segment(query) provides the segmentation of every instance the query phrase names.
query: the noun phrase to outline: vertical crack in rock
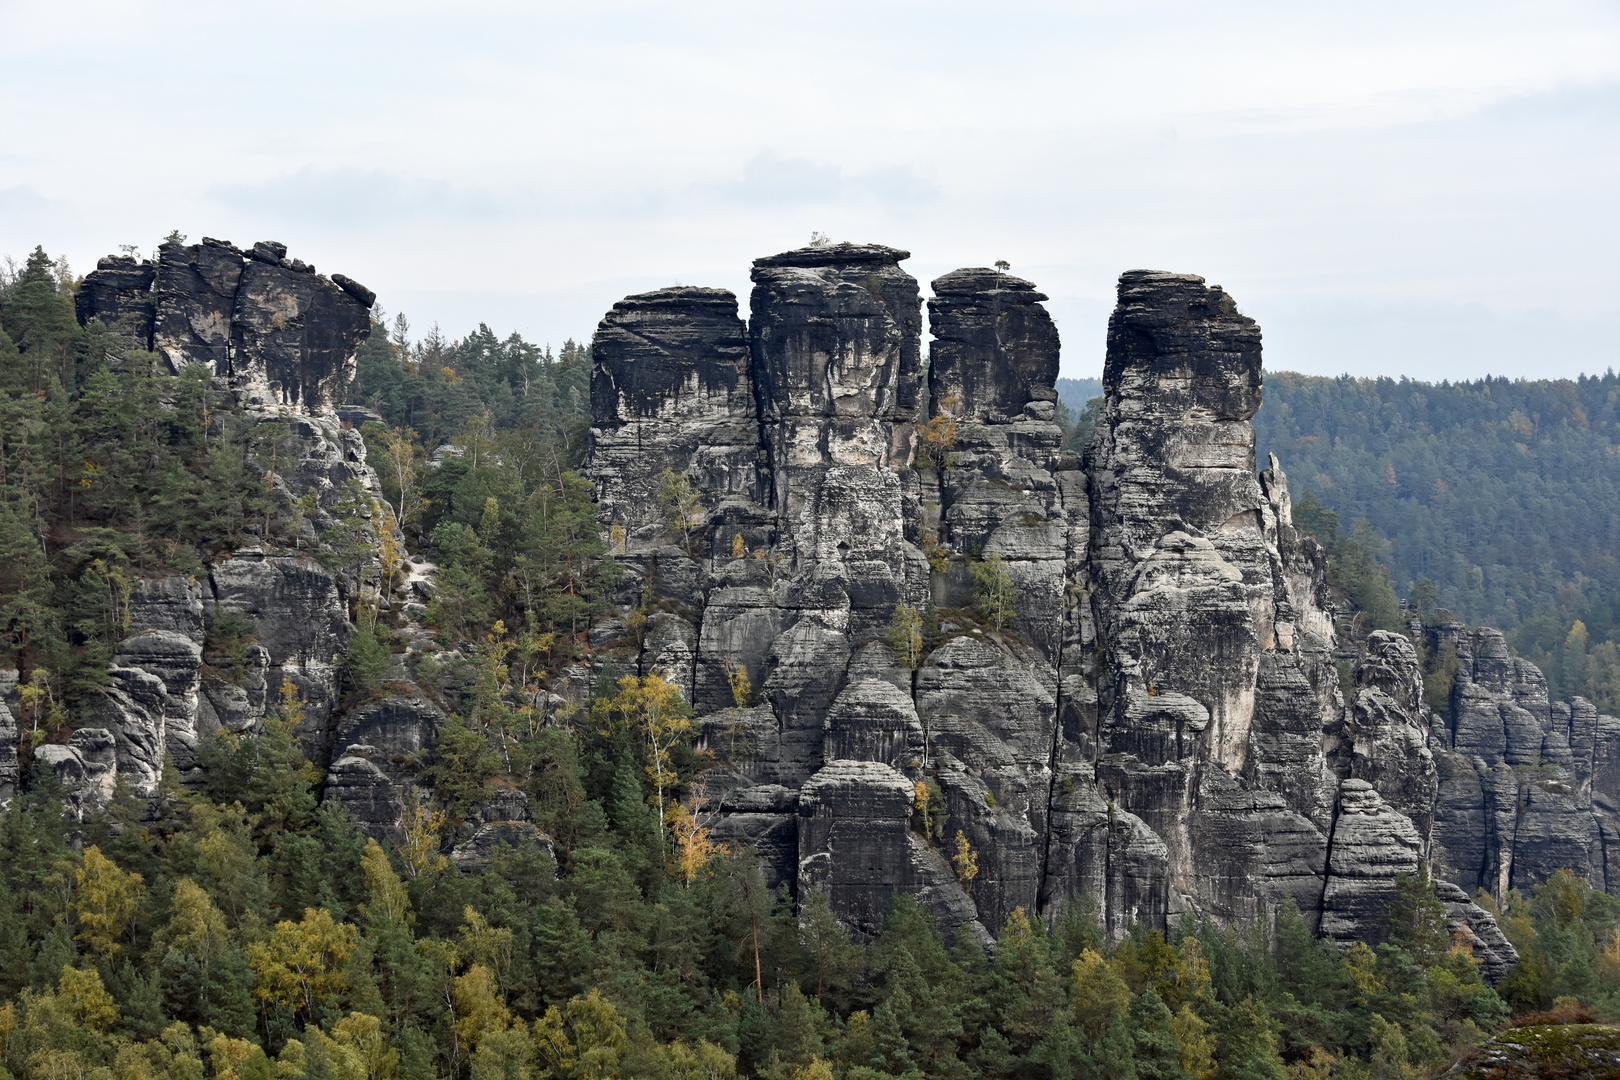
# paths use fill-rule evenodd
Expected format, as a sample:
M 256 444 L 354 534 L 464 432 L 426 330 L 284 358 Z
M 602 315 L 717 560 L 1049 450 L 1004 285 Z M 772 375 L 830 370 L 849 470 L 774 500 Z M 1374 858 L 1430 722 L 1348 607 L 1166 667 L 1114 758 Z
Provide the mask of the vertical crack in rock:
M 1395 878 L 1427 845 L 1436 770 L 1426 754 L 1415 652 L 1380 638 L 1357 670 L 1357 701 L 1342 700 L 1322 549 L 1294 530 L 1286 475 L 1275 457 L 1257 477 L 1251 418 L 1261 402 L 1260 331 L 1223 292 L 1195 277 L 1140 271 L 1124 274 L 1109 334 L 1104 417 L 1083 466 L 1054 423 L 1059 336 L 1033 284 L 992 269 L 959 269 L 932 282 L 930 363 L 923 395 L 918 288 L 892 247 L 821 244 L 756 261 L 747 334 L 729 293 L 680 287 L 626 298 L 603 319 L 594 347 L 592 444 L 586 468 L 597 485 L 602 521 L 627 567 L 620 617 L 592 629 L 614 661 L 673 676 L 702 715 L 702 747 L 717 760 L 699 782 L 717 837 L 754 843 L 774 887 L 823 890 L 851 928 L 874 934 L 893 889 L 915 892 L 945 923 L 985 941 L 1019 907 L 1049 915 L 1084 892 L 1096 898 L 1113 934 L 1137 920 L 1164 927 L 1191 910 L 1246 921 L 1289 898 L 1336 937 L 1372 937 Z M 939 631 L 911 671 L 885 640 L 899 604 L 933 611 Z M 1018 594 L 1008 621 L 986 623 L 973 569 L 995 559 Z M 658 492 L 680 476 L 697 498 L 684 521 L 669 521 Z M 951 859 L 959 841 L 976 853 L 978 874 L 959 881 Z M 753 695 L 732 695 L 741 671 Z

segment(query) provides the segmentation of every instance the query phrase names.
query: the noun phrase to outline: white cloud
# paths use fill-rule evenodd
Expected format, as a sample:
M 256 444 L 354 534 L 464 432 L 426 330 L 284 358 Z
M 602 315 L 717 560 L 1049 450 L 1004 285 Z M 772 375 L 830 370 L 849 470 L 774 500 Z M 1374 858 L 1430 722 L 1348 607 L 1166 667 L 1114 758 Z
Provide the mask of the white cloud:
M 1228 287 L 1265 327 L 1273 366 L 1440 374 L 1596 369 L 1614 362 L 1616 347 L 1602 328 L 1620 314 L 1613 252 L 1620 240 L 1620 10 L 1597 0 L 1415 5 L 1382 0 L 1346 5 L 1139 0 L 1089 3 L 833 2 L 798 7 L 734 3 L 448 3 L 223 5 L 192 0 L 59 4 L 0 0 L 0 253 L 22 254 L 40 242 L 84 267 L 122 242 L 148 247 L 172 228 L 240 241 L 277 237 L 306 259 L 363 280 L 416 323 L 464 333 L 480 316 L 546 341 L 585 336 L 623 290 L 681 279 L 746 290 L 749 260 L 805 241 L 812 230 L 912 249 L 917 277 L 1005 258 L 1049 293 L 1065 339 L 1065 369 L 1082 374 L 1100 366 L 1103 325 L 1118 271 L 1139 265 L 1198 272 Z

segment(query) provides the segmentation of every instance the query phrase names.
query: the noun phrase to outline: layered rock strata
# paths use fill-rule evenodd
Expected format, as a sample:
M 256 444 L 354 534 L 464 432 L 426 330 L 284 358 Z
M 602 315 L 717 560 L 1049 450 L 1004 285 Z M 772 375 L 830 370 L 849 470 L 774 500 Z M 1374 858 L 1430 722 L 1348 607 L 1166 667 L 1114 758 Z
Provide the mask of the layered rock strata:
M 1229 920 L 1250 920 L 1288 900 L 1337 939 L 1374 939 L 1397 876 L 1427 858 L 1441 773 L 1429 748 L 1417 656 L 1406 639 L 1374 635 L 1353 674 L 1354 701 L 1342 696 L 1322 550 L 1293 528 L 1286 475 L 1274 457 L 1257 475 L 1251 419 L 1261 400 L 1260 332 L 1224 292 L 1188 275 L 1126 273 L 1109 335 L 1104 419 L 1084 461 L 1064 450 L 1055 412 L 1059 336 L 1033 284 L 990 269 L 957 270 L 933 282 L 930 361 L 923 369 L 918 285 L 899 267 L 907 253 L 873 245 L 821 245 L 756 261 L 747 327 L 727 292 L 681 287 L 625 298 L 604 318 L 594 343 L 592 443 L 586 467 L 597 488 L 603 528 L 626 567 L 619 615 L 593 627 L 592 643 L 620 669 L 671 677 L 702 717 L 702 747 L 715 762 L 698 784 L 715 838 L 753 843 L 774 887 L 823 891 L 853 929 L 874 933 L 896 888 L 917 894 L 948 924 L 984 939 L 1020 907 L 1047 914 L 1087 892 L 1116 933 L 1137 919 L 1162 927 L 1194 911 Z M 1449 915 L 1498 963 L 1512 958 L 1487 914 L 1443 882 Z M 907 608 L 928 624 L 927 645 L 914 652 L 887 631 Z M 1017 597 L 1005 619 L 986 609 L 982 583 L 999 575 Z
M 1448 709 L 1434 715 L 1427 735 L 1439 776 L 1434 813 L 1434 860 L 1448 878 L 1471 892 L 1480 888 L 1500 898 L 1510 889 L 1526 890 L 1566 867 L 1601 891 L 1620 893 L 1620 719 L 1600 713 L 1583 697 L 1564 702 L 1550 701 L 1546 681 L 1535 665 L 1511 655 L 1499 630 L 1451 625 L 1429 630 L 1431 647 L 1454 646 L 1459 661 Z
M 328 411 L 340 403 L 353 374 L 354 356 L 370 329 L 369 312 L 376 296 L 340 273 L 328 279 L 300 259 L 286 259 L 286 245 L 265 241 L 243 251 L 224 241 L 205 238 L 194 246 L 175 240 L 162 244 L 155 263 L 121 256 L 104 257 L 82 283 L 75 302 L 80 322 L 99 319 L 129 336 L 135 347 L 159 352 L 176 375 L 192 364 L 201 364 L 244 404 L 296 406 L 308 412 Z
M 1260 330 L 1223 291 L 1188 275 L 1127 272 L 1109 328 L 1102 421 L 1084 458 L 1065 450 L 1055 416 L 1059 337 L 1035 285 L 993 269 L 960 269 L 933 281 L 925 364 L 920 291 L 893 247 L 815 245 L 755 262 L 749 321 L 727 291 L 680 286 L 625 298 L 604 319 L 595 337 L 590 458 L 604 534 L 623 568 L 618 612 L 590 627 L 597 665 L 572 668 L 553 685 L 546 710 L 564 713 L 582 703 L 603 667 L 669 677 L 701 716 L 701 810 L 714 838 L 752 844 L 774 889 L 823 891 L 852 929 L 875 934 L 894 891 L 914 892 L 952 929 L 987 941 L 1018 907 L 1046 915 L 1088 893 L 1115 934 L 1135 920 L 1165 927 L 1191 913 L 1244 922 L 1290 902 L 1336 940 L 1375 940 L 1397 876 L 1430 862 L 1456 938 L 1470 942 L 1493 977 L 1513 961 L 1512 950 L 1471 893 L 1530 886 L 1568 865 L 1601 888 L 1620 889 L 1607 855 L 1620 799 L 1620 724 L 1582 702 L 1550 703 L 1538 671 L 1508 655 L 1499 633 L 1443 627 L 1461 662 L 1450 708 L 1430 714 L 1410 639 L 1370 634 L 1342 684 L 1322 550 L 1293 528 L 1287 478 L 1275 456 L 1257 474 L 1251 420 L 1261 401 Z M 120 774 L 141 794 L 155 794 L 166 756 L 194 776 L 196 742 L 214 730 L 252 731 L 289 680 L 308 705 L 303 735 L 313 759 L 330 762 L 323 796 L 374 837 L 391 836 L 416 798 L 414 775 L 446 717 L 396 663 L 385 697 L 336 713 L 355 580 L 294 551 L 251 549 L 219 561 L 204 575 L 139 583 L 96 726 L 33 755 L 67 787 L 75 814 L 94 812 Z M 80 318 L 101 318 L 178 370 L 203 363 L 249 424 L 286 424 L 297 450 L 275 481 L 284 500 L 318 494 L 299 546 L 315 547 L 343 490 L 377 490 L 351 415 L 336 412 L 372 297 L 340 274 L 327 281 L 271 243 L 246 251 L 208 240 L 164 246 L 155 265 L 107 259 L 80 291 Z M 488 865 L 496 846 L 546 850 L 517 793 L 508 790 L 469 818 L 453 859 L 470 873 Z M 241 614 L 252 628 L 247 664 L 218 669 L 204 652 L 210 618 Z M 925 630 L 922 649 L 889 632 L 910 610 Z M 428 630 L 405 625 L 411 651 L 445 656 Z M 0 800 L 20 781 L 14 759 L 0 758 Z M 0 737 L 19 707 L 0 692 Z M 1011 604 L 984 602 L 992 580 Z

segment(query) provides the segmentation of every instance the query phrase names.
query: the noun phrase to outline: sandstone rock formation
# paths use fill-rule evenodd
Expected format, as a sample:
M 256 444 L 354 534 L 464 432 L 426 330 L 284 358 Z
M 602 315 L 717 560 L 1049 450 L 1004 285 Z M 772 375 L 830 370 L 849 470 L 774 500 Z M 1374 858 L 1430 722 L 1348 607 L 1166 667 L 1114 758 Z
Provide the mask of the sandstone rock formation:
M 246 253 L 225 242 L 207 239 L 198 244 L 165 243 L 155 265 L 121 257 L 104 258 L 77 293 L 78 318 L 101 320 L 129 337 L 133 347 L 159 352 L 175 375 L 199 363 L 210 370 L 221 407 L 215 421 L 277 426 L 287 448 L 270 480 L 282 515 L 307 495 L 293 519 L 302 523 L 295 548 L 244 548 L 214 562 L 204 575 L 137 580 L 130 599 L 130 634 L 117 649 L 96 721 L 108 747 L 43 746 L 35 753 L 36 771 L 44 761 L 74 792 L 74 807 L 101 805 L 117 775 L 140 797 L 156 795 L 167 757 L 186 779 L 197 779 L 196 745 L 214 731 L 252 732 L 289 684 L 304 704 L 302 743 L 316 762 L 336 758 L 328 800 L 386 808 L 359 819 L 379 836 L 397 817 L 400 769 L 391 760 L 412 737 L 401 730 L 373 737 L 362 711 L 346 719 L 351 738 L 338 745 L 333 722 L 341 691 L 341 663 L 351 629 L 351 602 L 360 586 L 352 571 L 334 571 L 312 557 L 344 499 L 375 497 L 380 492 L 361 437 L 335 411 L 353 374 L 355 352 L 369 331 L 372 293 L 340 274 L 327 280 L 276 243 L 259 243 Z M 227 615 L 246 619 L 248 664 L 225 670 L 203 653 L 211 623 Z M 388 751 L 380 781 L 362 793 L 342 766 L 346 748 L 369 739 Z M 7 761 L 0 758 L 0 801 L 7 797 Z M 11 709 L 0 717 L 0 730 L 17 718 Z
M 593 630 L 592 642 L 622 670 L 664 671 L 702 715 L 703 747 L 717 761 L 700 783 L 715 838 L 752 842 L 774 886 L 824 891 L 850 927 L 872 934 L 895 888 L 915 893 L 946 923 L 983 939 L 1020 907 L 1046 914 L 1088 892 L 1115 933 L 1136 919 L 1163 926 L 1190 912 L 1247 920 L 1291 898 L 1312 922 L 1340 939 L 1375 939 L 1397 873 L 1415 870 L 1428 850 L 1437 773 L 1426 743 L 1416 654 L 1404 639 L 1375 640 L 1356 672 L 1357 701 L 1342 698 L 1321 549 L 1294 530 L 1286 477 L 1275 459 L 1257 476 L 1251 418 L 1260 405 L 1260 332 L 1225 293 L 1192 276 L 1126 273 L 1110 329 L 1104 419 L 1082 466 L 1054 421 L 1059 338 L 1034 285 L 993 269 L 955 270 L 932 283 L 930 366 L 922 370 L 918 289 L 894 248 L 819 245 L 756 261 L 747 335 L 730 293 L 685 287 L 628 297 L 605 316 L 594 343 L 593 430 L 587 470 L 597 486 L 602 525 L 626 568 L 621 613 Z M 930 637 L 920 656 L 896 653 L 885 631 L 902 608 L 926 613 Z M 988 617 L 974 581 L 986 565 L 1003 574 L 1018 596 L 1009 620 Z M 1487 914 L 1445 884 L 1454 921 L 1511 959 Z M 692 492 L 686 507 L 659 496 Z
M 127 334 L 136 347 L 159 352 L 176 375 L 192 364 L 202 364 L 244 404 L 297 406 L 309 412 L 328 411 L 340 403 L 353 373 L 354 355 L 368 333 L 374 294 L 345 276 L 322 277 L 301 260 L 287 260 L 285 244 L 261 241 L 245 252 L 227 242 L 206 238 L 196 245 L 171 240 L 160 247 L 156 265 L 126 256 L 105 257 L 85 279 L 75 301 L 80 322 L 98 318 Z
M 1429 631 L 1435 647 L 1448 642 L 1456 648 L 1460 662 L 1447 713 L 1435 715 L 1428 734 L 1439 778 L 1434 825 L 1434 860 L 1448 878 L 1470 892 L 1482 888 L 1499 897 L 1512 887 L 1525 890 L 1562 868 L 1572 869 L 1599 890 L 1620 893 L 1620 768 L 1620 719 L 1600 714 L 1584 699 L 1550 702 L 1545 679 L 1535 665 L 1510 655 L 1501 632 L 1488 628 L 1471 631 L 1454 624 Z
M 920 291 L 893 247 L 828 243 L 757 260 L 748 322 L 728 291 L 679 286 L 625 298 L 605 316 L 595 338 L 589 460 L 603 532 L 623 569 L 617 610 L 590 627 L 595 662 L 565 670 L 544 701 L 548 716 L 581 704 L 608 660 L 621 672 L 664 672 L 700 715 L 702 813 L 715 839 L 752 844 L 774 889 L 823 891 L 851 928 L 875 934 L 896 888 L 916 894 L 950 929 L 988 941 L 1018 908 L 1048 916 L 1087 893 L 1114 934 L 1136 920 L 1166 927 L 1191 914 L 1247 922 L 1291 900 L 1324 935 L 1374 941 L 1397 876 L 1430 862 L 1455 937 L 1470 942 L 1493 978 L 1514 961 L 1512 949 L 1472 893 L 1528 886 L 1567 865 L 1612 892 L 1620 885 L 1606 853 L 1620 836 L 1620 723 L 1582 702 L 1550 703 L 1539 671 L 1509 656 L 1499 633 L 1442 627 L 1462 661 L 1449 711 L 1430 714 L 1410 639 L 1372 633 L 1342 683 L 1323 551 L 1293 526 L 1287 476 L 1275 456 L 1257 473 L 1251 419 L 1261 403 L 1261 332 L 1224 291 L 1190 275 L 1126 272 L 1108 334 L 1103 416 L 1085 457 L 1064 450 L 1055 412 L 1059 335 L 1033 284 L 992 269 L 959 269 L 933 281 L 925 365 Z M 445 716 L 396 664 L 383 695 L 338 713 L 355 580 L 294 550 L 246 549 L 216 562 L 204 576 L 139 582 L 96 726 L 33 755 L 66 786 L 76 815 L 103 806 L 118 775 L 138 794 L 155 795 L 166 756 L 194 778 L 197 742 L 214 731 L 252 732 L 289 681 L 308 705 L 302 735 L 313 760 L 328 763 L 323 798 L 376 838 L 394 836 Z M 207 240 L 164 246 L 155 265 L 105 259 L 80 294 L 80 318 L 101 318 L 178 370 L 203 363 L 249 424 L 285 424 L 296 450 L 274 481 L 283 502 L 316 494 L 299 546 L 316 547 L 344 491 L 377 491 L 352 414 L 336 412 L 373 297 L 341 274 L 328 280 L 268 242 L 247 251 Z M 452 859 L 468 873 L 487 867 L 495 845 L 548 851 L 517 791 L 505 790 L 464 824 Z M 211 624 L 230 612 L 252 630 L 246 664 L 218 668 L 205 651 Z M 0 745 L 18 746 L 15 681 L 0 673 Z M 888 632 L 908 609 L 924 630 L 921 650 Z M 425 628 L 406 623 L 412 653 L 448 656 Z M 14 753 L 0 759 L 0 802 L 21 782 Z M 988 580 L 1014 598 L 1004 613 L 984 599 Z

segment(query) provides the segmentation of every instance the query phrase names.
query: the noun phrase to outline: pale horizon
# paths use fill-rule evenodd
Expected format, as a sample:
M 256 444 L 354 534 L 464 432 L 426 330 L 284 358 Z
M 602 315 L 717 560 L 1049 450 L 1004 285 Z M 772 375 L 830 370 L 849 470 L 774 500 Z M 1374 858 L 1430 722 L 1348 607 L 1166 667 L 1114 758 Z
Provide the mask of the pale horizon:
M 750 260 L 807 243 L 811 232 L 912 250 L 906 269 L 920 280 L 1001 258 L 1047 293 L 1064 340 L 1063 375 L 1096 376 L 1118 273 L 1139 266 L 1198 274 L 1227 288 L 1264 329 L 1270 370 L 1454 380 L 1596 374 L 1615 364 L 1617 190 L 1620 162 L 1620 11 L 1611 4 L 1363 5 L 1335 12 L 1278 4 L 830 4 L 799 12 L 721 4 L 462 5 L 278 5 L 273 11 L 194 3 L 57 5 L 1 2 L 0 254 L 20 260 L 38 243 L 82 273 L 124 243 L 149 253 L 170 229 L 247 244 L 275 238 L 324 272 L 341 271 L 377 291 L 382 307 L 459 338 L 483 323 L 543 344 L 585 339 L 620 296 L 678 282 L 732 288 L 746 312 Z

